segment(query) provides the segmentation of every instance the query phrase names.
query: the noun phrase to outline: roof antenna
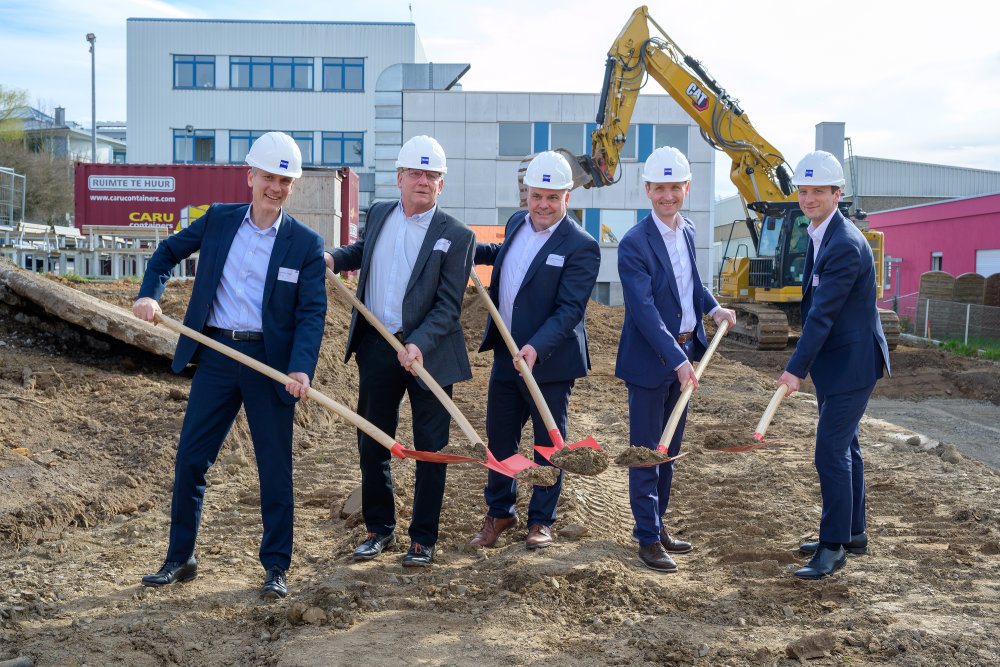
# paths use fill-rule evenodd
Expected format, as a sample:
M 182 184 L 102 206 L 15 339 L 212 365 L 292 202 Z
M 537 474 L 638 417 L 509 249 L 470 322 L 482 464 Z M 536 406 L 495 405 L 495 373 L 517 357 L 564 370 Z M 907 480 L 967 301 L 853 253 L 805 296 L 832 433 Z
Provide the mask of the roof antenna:
M 410 21 L 412 24 L 413 20 L 412 3 L 409 3 L 408 8 L 409 6 Z

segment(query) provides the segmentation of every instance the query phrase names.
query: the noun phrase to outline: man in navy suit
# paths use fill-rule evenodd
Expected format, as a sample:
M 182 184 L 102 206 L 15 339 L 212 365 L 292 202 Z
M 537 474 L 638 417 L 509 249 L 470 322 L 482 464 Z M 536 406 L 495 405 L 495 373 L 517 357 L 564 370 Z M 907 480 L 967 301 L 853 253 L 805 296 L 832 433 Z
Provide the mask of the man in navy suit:
M 398 354 L 356 311 L 352 315 L 345 362 L 355 353 L 360 375 L 358 413 L 393 437 L 398 426 L 399 408 L 404 393 L 410 398 L 415 449 L 436 452 L 447 445 L 451 418 L 444 406 L 409 368 L 416 359 L 450 396 L 453 384 L 472 377 L 460 321 L 462 302 L 472 263 L 475 234 L 465 225 L 436 206 L 447 169 L 445 152 L 434 138 L 422 135 L 413 137 L 401 147 L 396 163 L 400 200 L 374 204 L 369 211 L 363 235 L 359 242 L 330 251 L 325 259 L 333 271 L 360 270 L 357 296 L 405 346 Z M 358 441 L 362 479 L 362 511 L 368 536 L 353 554 L 354 560 L 370 560 L 395 543 L 395 506 L 389 451 L 359 429 Z M 447 464 L 417 461 L 409 549 L 401 562 L 406 567 L 430 566 L 436 544 L 446 478 Z
M 700 360 L 708 346 L 701 315 L 708 312 L 718 325 L 725 320 L 735 324 L 735 312 L 719 307 L 710 290 L 703 285 L 697 268 L 694 224 L 680 213 L 690 188 L 691 172 L 687 159 L 678 149 L 664 146 L 653 152 L 644 164 L 643 177 L 652 212 L 622 236 L 618 251 L 618 265 L 625 303 L 625 315 L 616 364 L 615 376 L 627 382 L 629 408 L 630 446 L 656 449 L 666 424 L 686 384 L 699 388 L 691 361 Z M 632 537 L 639 543 L 639 561 L 658 572 L 674 572 L 678 568 L 670 555 L 691 551 L 691 544 L 671 537 L 662 522 L 669 500 L 674 463 L 670 462 L 657 465 L 629 468 L 630 503 L 635 521 Z M 680 450 L 686 418 L 686 407 L 667 450 L 668 456 L 676 456 Z
M 268 599 L 287 595 L 286 572 L 290 565 L 293 529 L 292 438 L 295 400 L 305 400 L 316 365 L 325 322 L 326 294 L 321 237 L 281 210 L 301 171 L 301 155 L 292 138 L 274 131 L 256 140 L 245 159 L 251 167 L 246 178 L 252 190 L 251 204 L 215 204 L 193 224 L 162 242 L 151 257 L 133 311 L 141 320 L 152 321 L 161 310 L 157 302 L 174 266 L 196 252 L 200 253 L 194 286 L 183 324 L 289 375 L 294 380 L 285 386 L 185 336 L 180 337 L 171 367 L 178 373 L 191 361 L 197 362 L 176 456 L 169 544 L 165 562 L 159 573 L 143 577 L 142 584 L 155 587 L 195 578 L 197 571 L 194 549 L 206 485 L 205 472 L 213 464 L 242 404 L 253 441 L 259 476 L 263 530 L 259 558 L 267 573 L 262 592 Z
M 830 153 L 818 151 L 806 155 L 796 167 L 793 182 L 798 188 L 799 206 L 811 222 L 807 230 L 810 238 L 803 274 L 802 334 L 778 384 L 787 384 L 790 394 L 800 387 L 800 379 L 811 373 L 819 409 L 815 461 L 820 480 L 822 500 L 819 541 L 801 545 L 801 551 L 814 554 L 806 566 L 793 573 L 799 578 L 816 579 L 832 574 L 844 566 L 847 552 L 859 554 L 867 553 L 864 468 L 858 438 L 858 426 L 877 381 L 889 367 L 888 348 L 878 315 L 876 275 L 872 251 L 863 234 L 839 212 L 838 205 L 845 182 L 840 162 Z
M 520 351 L 513 358 L 492 319 L 488 318 L 480 351 L 492 349 L 495 355 L 488 388 L 487 421 L 488 447 L 500 460 L 517 453 L 523 427 L 531 415 L 536 445 L 550 445 L 548 431 L 516 367 L 516 360 L 523 359 L 536 380 L 562 436 L 566 438 L 568 400 L 576 378 L 587 376 L 589 361 L 585 323 L 586 306 L 595 284 L 600 264 L 600 245 L 566 213 L 573 182 L 570 166 L 560 154 L 548 150 L 534 157 L 525 174 L 528 210 L 515 213 L 507 223 L 503 244 L 476 244 L 475 263 L 493 265 L 489 292 Z M 492 546 L 502 531 L 517 524 L 515 509 L 517 481 L 489 470 L 484 496 L 489 508 L 481 530 L 470 543 L 484 547 Z M 561 470 L 555 486 L 535 486 L 528 507 L 527 549 L 545 548 L 553 542 L 550 528 L 554 521 L 562 479 Z M 541 465 L 550 465 L 537 451 L 534 460 Z

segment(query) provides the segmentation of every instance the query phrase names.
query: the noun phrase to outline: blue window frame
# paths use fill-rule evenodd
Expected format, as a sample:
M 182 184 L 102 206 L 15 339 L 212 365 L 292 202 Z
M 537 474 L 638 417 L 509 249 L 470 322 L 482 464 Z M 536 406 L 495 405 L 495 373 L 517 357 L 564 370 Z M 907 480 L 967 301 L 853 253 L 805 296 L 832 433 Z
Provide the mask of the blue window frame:
M 322 163 L 326 165 L 347 166 L 363 166 L 363 133 L 339 132 L 324 132 L 322 136 Z
M 264 130 L 254 131 L 250 130 L 230 130 L 229 135 L 229 162 L 236 164 L 243 164 L 250 147 L 255 140 L 267 132 Z
M 230 56 L 230 88 L 237 89 L 286 90 L 311 90 L 313 86 L 313 58 L 302 57 Z
M 314 164 L 313 154 L 313 132 L 288 132 L 300 149 L 303 165 Z
M 173 86 L 180 89 L 203 88 L 215 88 L 215 56 L 205 55 L 173 55 Z
M 173 163 L 215 163 L 215 130 L 203 130 L 197 129 L 189 132 L 183 129 L 173 129 Z
M 323 58 L 323 90 L 332 91 L 344 91 L 359 92 L 364 90 L 364 58 Z

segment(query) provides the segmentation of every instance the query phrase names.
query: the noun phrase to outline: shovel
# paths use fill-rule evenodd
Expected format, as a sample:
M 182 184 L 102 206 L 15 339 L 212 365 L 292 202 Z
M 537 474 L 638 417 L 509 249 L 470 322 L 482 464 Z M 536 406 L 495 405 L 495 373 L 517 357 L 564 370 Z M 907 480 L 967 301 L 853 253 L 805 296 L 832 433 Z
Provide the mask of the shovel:
M 518 453 L 499 462 L 485 446 L 488 458 L 484 461 L 477 458 L 433 452 L 420 452 L 423 456 L 422 460 L 443 463 L 459 463 L 474 462 L 485 466 L 506 476 L 513 477 L 527 468 L 538 465 Z M 466 436 L 474 444 L 484 444 L 476 432 L 451 398 L 418 361 L 414 360 L 411 365 L 412 369 L 444 406 Z M 397 352 L 404 349 L 403 344 L 387 330 L 383 323 L 347 288 L 336 274 L 328 268 L 327 277 L 341 294 L 379 333 Z
M 400 458 L 413 458 L 424 461 L 425 452 L 406 449 L 399 443 L 365 419 L 341 404 L 310 387 L 307 393 L 308 397 L 340 416 L 370 436 L 394 455 Z M 220 343 L 158 312 L 154 319 L 179 334 L 184 335 L 229 357 L 283 384 L 293 381 L 291 377 L 272 368 L 226 345 Z
M 567 445 L 562 438 L 554 419 L 529 368 L 522 358 L 517 363 L 517 367 L 542 418 L 550 438 L 553 443 L 552 447 L 541 446 L 535 445 L 535 449 L 547 460 L 551 462 L 551 457 L 553 453 L 566 447 L 573 449 L 580 447 L 589 447 L 599 451 L 601 448 L 592 436 L 578 442 Z M 476 286 L 477 290 L 487 307 L 512 356 L 516 356 L 518 352 L 517 346 L 490 297 L 474 270 L 470 275 Z
M 780 384 L 771 399 L 765 411 L 756 427 L 753 438 L 763 444 L 764 435 L 781 401 L 788 392 L 789 388 L 787 384 Z
M 667 451 L 680 419 L 694 391 L 694 382 L 689 382 L 682 392 L 668 420 L 655 451 L 664 455 Z M 729 324 L 728 320 L 724 320 L 717 330 L 704 355 L 695 368 L 695 377 L 700 381 L 702 375 L 721 340 L 728 330 Z M 635 465 L 629 467 L 642 467 L 656 465 L 674 460 L 679 457 L 673 457 L 662 461 Z

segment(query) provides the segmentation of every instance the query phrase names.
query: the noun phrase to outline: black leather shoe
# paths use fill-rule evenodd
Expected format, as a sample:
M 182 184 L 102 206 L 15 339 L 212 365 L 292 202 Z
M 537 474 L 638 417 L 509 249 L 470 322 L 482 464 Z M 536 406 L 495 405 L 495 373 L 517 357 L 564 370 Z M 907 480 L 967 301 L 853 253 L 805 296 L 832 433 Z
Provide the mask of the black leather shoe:
M 846 551 L 851 554 L 858 555 L 866 554 L 868 550 L 868 540 L 866 532 L 851 535 L 851 542 L 844 545 Z M 811 542 L 802 544 L 799 548 L 800 552 L 810 554 L 815 554 L 820 542 Z
M 424 546 L 414 541 L 409 550 L 402 560 L 402 565 L 409 567 L 423 567 L 431 564 L 433 557 L 434 547 Z
M 677 554 L 689 553 L 693 548 L 690 543 L 672 538 L 666 530 L 665 528 L 661 528 L 660 537 L 660 543 L 668 553 Z
M 287 583 L 286 574 L 284 570 L 277 566 L 272 566 L 267 572 L 266 580 L 262 587 L 261 592 L 265 599 L 273 600 L 279 598 L 284 598 L 287 594 Z
M 668 555 L 660 542 L 655 542 L 644 547 L 640 547 L 639 552 L 639 559 L 642 564 L 651 569 L 665 573 L 677 572 L 677 566 L 670 556 Z
M 794 572 L 794 576 L 805 579 L 819 579 L 832 574 L 839 570 L 846 564 L 847 554 L 843 546 L 833 549 L 820 546 L 816 553 L 805 566 Z
M 158 587 L 174 583 L 178 581 L 183 582 L 193 580 L 197 575 L 197 565 L 195 557 L 193 555 L 185 561 L 166 561 L 161 568 L 156 574 L 144 576 L 141 581 L 143 585 L 151 587 Z
M 354 551 L 353 556 L 354 560 L 370 560 L 375 558 L 385 549 L 395 544 L 395 534 L 393 532 L 386 535 L 379 535 L 375 533 L 368 533 L 365 541 Z

